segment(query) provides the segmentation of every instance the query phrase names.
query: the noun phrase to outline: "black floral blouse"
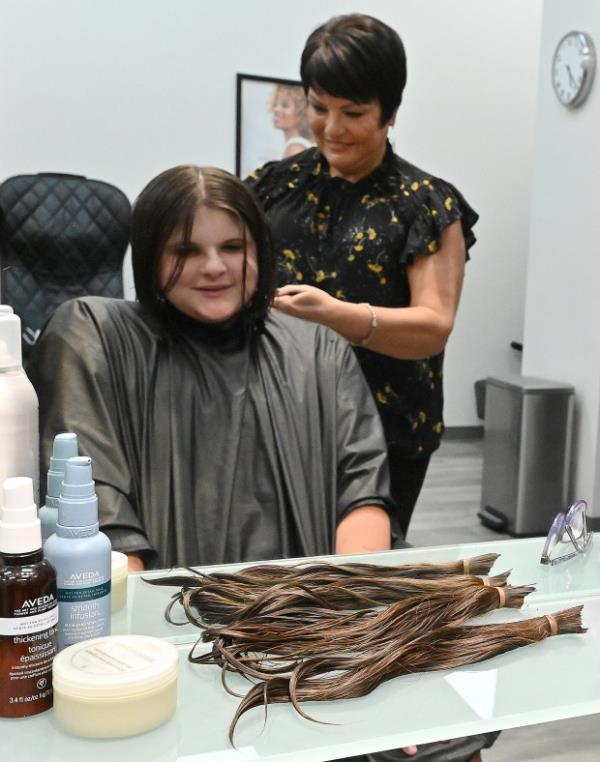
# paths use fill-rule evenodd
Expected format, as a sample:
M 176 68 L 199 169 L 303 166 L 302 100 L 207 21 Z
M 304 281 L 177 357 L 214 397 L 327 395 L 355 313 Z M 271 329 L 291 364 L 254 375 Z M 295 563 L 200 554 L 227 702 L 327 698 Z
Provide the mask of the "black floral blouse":
M 280 285 L 291 283 L 315 285 L 339 299 L 389 307 L 404 307 L 410 305 L 410 290 L 406 271 L 416 255 L 435 254 L 439 247 L 441 231 L 456 219 L 461 219 L 467 249 L 476 241 L 471 228 L 479 218 L 455 187 L 440 179 L 432 176 L 395 155 L 389 144 L 383 162 L 369 175 L 355 183 L 329 175 L 327 160 L 315 147 L 282 161 L 268 163 L 251 174 L 245 181 L 257 194 L 269 219 L 278 260 Z M 357 347 L 357 357 L 378 404 L 388 443 L 396 443 L 408 457 L 430 453 L 437 448 L 444 428 L 442 413 L 443 401 L 442 375 L 443 353 L 421 361 L 398 360 Z

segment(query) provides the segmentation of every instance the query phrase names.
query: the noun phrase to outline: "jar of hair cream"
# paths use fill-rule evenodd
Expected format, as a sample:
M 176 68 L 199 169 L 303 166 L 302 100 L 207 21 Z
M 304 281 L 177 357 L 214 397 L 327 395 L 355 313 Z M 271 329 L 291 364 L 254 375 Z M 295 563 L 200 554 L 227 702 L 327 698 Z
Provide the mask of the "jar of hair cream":
M 118 635 L 83 641 L 66 648 L 55 657 L 53 667 L 54 711 L 58 726 L 71 733 L 82 737 L 113 738 L 133 735 L 155 728 L 168 720 L 175 712 L 177 691 L 178 651 L 172 644 L 152 637 L 136 635 Z
M 127 601 L 128 558 L 126 554 L 113 550 L 111 554 L 111 608 L 113 613 L 120 610 L 126 605 Z

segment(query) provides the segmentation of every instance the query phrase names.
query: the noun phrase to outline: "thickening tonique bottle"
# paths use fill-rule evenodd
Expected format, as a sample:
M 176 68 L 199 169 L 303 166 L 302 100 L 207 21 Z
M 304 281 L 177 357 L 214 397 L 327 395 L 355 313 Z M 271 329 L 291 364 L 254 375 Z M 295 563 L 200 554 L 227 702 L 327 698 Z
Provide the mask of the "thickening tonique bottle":
M 52 661 L 56 653 L 57 603 L 56 574 L 50 563 L 43 559 L 40 523 L 34 501 L 32 479 L 24 477 L 14 477 L 3 481 L 3 505 L 0 509 L 0 717 L 24 717 L 44 711 L 52 706 Z
M 111 544 L 107 536 L 99 531 L 98 516 L 98 502 L 92 477 L 92 466 L 90 457 L 79 456 L 67 460 L 59 499 L 56 532 L 44 542 L 44 555 L 56 569 L 59 607 L 58 649 L 62 648 L 87 639 L 110 635 L 111 619 Z

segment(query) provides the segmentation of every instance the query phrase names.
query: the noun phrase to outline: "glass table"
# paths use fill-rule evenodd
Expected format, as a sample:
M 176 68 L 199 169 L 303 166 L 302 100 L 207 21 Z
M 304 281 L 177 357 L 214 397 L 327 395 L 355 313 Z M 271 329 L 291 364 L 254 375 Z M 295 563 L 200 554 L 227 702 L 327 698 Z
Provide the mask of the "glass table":
M 491 552 L 501 553 L 491 573 L 512 569 L 511 584 L 534 583 L 537 588 L 520 611 L 503 609 L 472 621 L 509 621 L 554 612 L 583 602 L 586 635 L 564 635 L 461 669 L 399 677 L 385 683 L 367 697 L 343 701 L 305 703 L 303 707 L 320 724 L 302 718 L 288 705 L 269 706 L 266 718 L 262 709 L 253 709 L 241 718 L 236 730 L 236 749 L 232 748 L 226 735 L 239 700 L 223 691 L 219 668 L 190 664 L 186 658 L 200 631 L 190 625 L 176 627 L 164 621 L 163 610 L 176 588 L 154 587 L 145 583 L 140 575 L 129 575 L 127 608 L 113 615 L 113 633 L 128 632 L 151 635 L 172 641 L 181 653 L 176 716 L 159 729 L 135 737 L 112 740 L 87 740 L 69 736 L 56 727 L 52 711 L 22 720 L 0 720 L 1 756 L 14 762 L 74 760 L 122 762 L 140 759 L 146 762 L 239 762 L 262 759 L 274 762 L 315 762 L 486 731 L 511 728 L 600 712 L 600 540 L 597 536 L 587 554 L 559 566 L 543 567 L 539 563 L 543 542 L 540 538 L 412 549 L 373 554 L 327 558 L 332 562 L 355 561 L 390 564 L 412 561 L 449 561 Z M 230 684 L 245 693 L 249 684 L 240 678 Z M 211 568 L 233 570 L 241 565 Z

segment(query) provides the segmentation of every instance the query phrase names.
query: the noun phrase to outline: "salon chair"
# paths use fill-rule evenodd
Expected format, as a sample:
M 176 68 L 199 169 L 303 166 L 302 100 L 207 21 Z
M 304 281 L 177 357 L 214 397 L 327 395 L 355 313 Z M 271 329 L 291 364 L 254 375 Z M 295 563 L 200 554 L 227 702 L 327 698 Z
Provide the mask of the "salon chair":
M 22 321 L 23 360 L 25 364 L 33 346 L 46 322 L 61 303 L 77 296 L 95 295 L 123 298 L 122 264 L 129 240 L 131 207 L 127 197 L 115 186 L 78 175 L 55 173 L 40 173 L 33 175 L 20 175 L 9 178 L 0 185 L 0 302 L 11 305 Z

